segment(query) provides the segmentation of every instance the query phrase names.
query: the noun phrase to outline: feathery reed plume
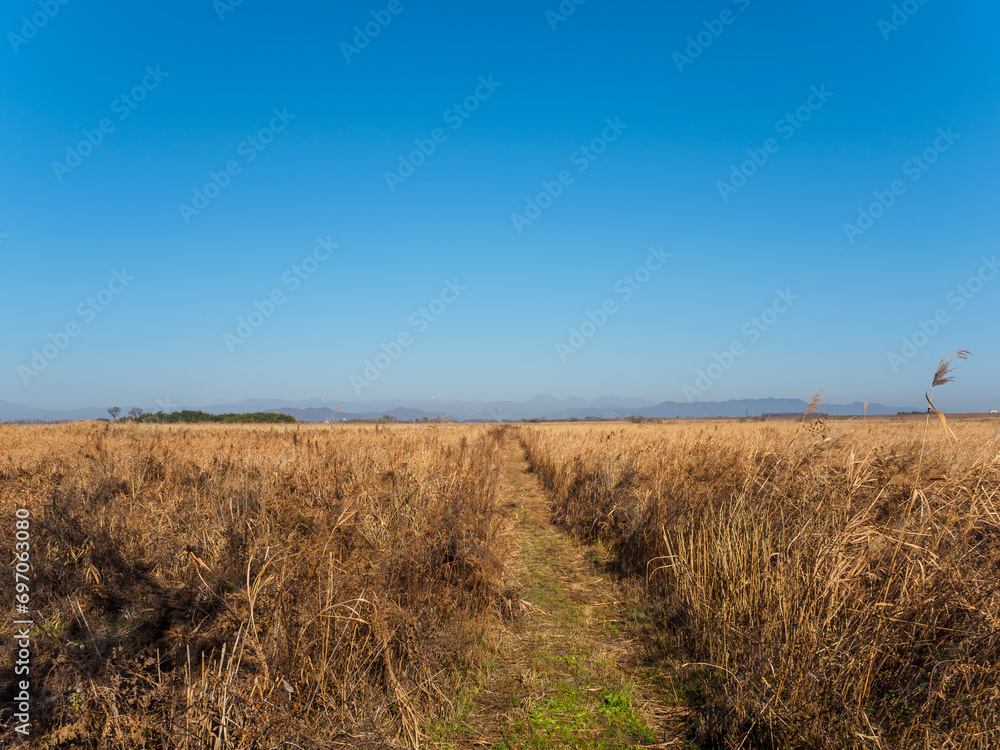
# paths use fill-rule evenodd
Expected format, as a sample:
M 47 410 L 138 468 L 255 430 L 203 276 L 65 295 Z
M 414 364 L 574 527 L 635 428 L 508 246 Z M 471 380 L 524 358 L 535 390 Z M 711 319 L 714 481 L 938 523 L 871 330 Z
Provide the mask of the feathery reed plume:
M 934 387 L 945 384 L 954 380 L 954 376 L 949 374 L 954 370 L 953 362 L 957 359 L 965 360 L 972 354 L 967 350 L 956 350 L 943 357 L 937 368 L 932 382 L 931 395 Z
M 932 404 L 933 389 L 937 386 L 943 385 L 954 380 L 954 376 L 950 374 L 954 369 L 953 362 L 957 359 L 966 360 L 971 353 L 967 350 L 956 350 L 943 357 L 935 372 L 930 391 L 924 394 L 929 406 L 928 415 L 933 411 L 938 416 L 944 428 L 949 441 L 957 439 L 949 428 L 945 415 Z
M 968 351 L 963 349 L 954 351 L 943 357 L 938 366 L 933 377 L 931 389 L 924 394 L 928 404 L 928 408 L 922 437 L 920 456 L 917 464 L 914 482 L 914 487 L 911 499 L 911 508 L 916 496 L 923 460 L 927 429 L 930 415 L 932 411 L 938 416 L 944 428 L 949 442 L 954 440 L 957 446 L 957 439 L 948 426 L 946 418 L 932 403 L 933 391 L 936 386 L 945 384 L 954 380 L 952 373 L 954 369 L 953 362 L 957 359 L 966 360 L 972 353 Z
M 814 412 L 822 403 L 822 395 L 824 391 L 820 389 L 811 399 L 803 416 L 802 421 L 810 414 Z

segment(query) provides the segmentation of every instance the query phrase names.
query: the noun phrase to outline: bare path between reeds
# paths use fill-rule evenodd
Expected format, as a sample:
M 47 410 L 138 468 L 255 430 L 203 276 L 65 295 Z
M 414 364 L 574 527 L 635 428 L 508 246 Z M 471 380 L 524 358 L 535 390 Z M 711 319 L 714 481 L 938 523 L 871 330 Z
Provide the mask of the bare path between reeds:
M 512 570 L 521 585 L 522 616 L 512 623 L 496 658 L 490 662 L 471 692 L 465 711 L 450 727 L 439 727 L 431 746 L 465 748 L 589 748 L 682 747 L 684 710 L 664 700 L 669 687 L 657 684 L 659 673 L 641 663 L 642 647 L 628 621 L 629 605 L 620 586 L 602 571 L 598 551 L 581 546 L 551 523 L 549 499 L 529 469 L 518 441 L 510 439 L 506 456 L 504 502 L 513 506 L 516 545 Z

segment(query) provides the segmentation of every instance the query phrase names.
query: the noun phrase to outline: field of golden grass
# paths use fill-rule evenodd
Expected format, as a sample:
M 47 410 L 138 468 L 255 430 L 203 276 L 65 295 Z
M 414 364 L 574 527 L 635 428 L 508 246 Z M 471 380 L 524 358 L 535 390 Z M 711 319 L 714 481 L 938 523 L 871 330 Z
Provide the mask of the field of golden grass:
M 937 423 L 851 421 L 669 423 L 645 425 L 543 426 L 520 433 L 531 465 L 553 497 L 554 519 L 577 537 L 602 544 L 622 573 L 644 579 L 651 618 L 649 649 L 672 672 L 693 708 L 690 737 L 702 747 L 816 748 L 1000 748 L 1000 459 L 1000 431 L 995 420 L 951 422 L 954 439 Z
M 558 723 L 581 712 L 555 694 L 536 696 L 560 711 L 539 721 L 516 679 L 481 706 L 470 698 L 511 653 L 512 632 L 523 643 L 545 631 L 572 633 L 571 623 L 523 624 L 550 614 L 521 597 L 561 590 L 556 567 L 518 562 L 546 548 L 545 514 L 592 559 L 603 558 L 636 596 L 624 605 L 643 637 L 627 637 L 687 717 L 678 731 L 691 748 L 1000 748 L 1000 535 L 1000 435 L 996 420 L 949 422 L 954 437 L 937 422 L 809 419 L 799 423 L 720 420 L 506 426 L 470 425 L 153 425 L 84 423 L 46 426 L 0 426 L 0 527 L 13 560 L 17 510 L 30 512 L 32 734 L 28 746 L 52 748 L 184 748 L 475 747 L 480 727 L 522 727 L 495 748 L 552 747 L 585 731 Z M 0 660 L 0 740 L 13 740 L 14 667 L 7 644 Z M 535 493 L 533 527 L 520 503 L 530 475 L 511 461 L 517 440 L 548 497 Z M 0 623 L 0 642 L 13 645 L 15 629 L 11 617 Z M 0 582 L 0 598 L 14 602 L 13 574 Z M 597 739 L 578 747 L 615 747 Z
M 446 425 L 411 427 L 159 426 L 91 423 L 59 426 L 0 426 L 0 523 L 13 547 L 16 509 L 30 511 L 33 634 L 31 743 L 38 747 L 157 748 L 382 747 L 387 737 L 414 746 L 428 717 L 448 706 L 447 692 L 476 669 L 493 624 L 511 613 L 512 593 L 503 577 L 510 540 L 496 500 L 503 442 L 499 428 Z M 4 702 L 14 700 L 13 631 L 8 617 L 0 630 L 5 655 L 0 663 Z M 13 574 L 4 576 L 0 596 L 14 603 Z M 3 739 L 16 740 L 10 710 L 4 710 Z

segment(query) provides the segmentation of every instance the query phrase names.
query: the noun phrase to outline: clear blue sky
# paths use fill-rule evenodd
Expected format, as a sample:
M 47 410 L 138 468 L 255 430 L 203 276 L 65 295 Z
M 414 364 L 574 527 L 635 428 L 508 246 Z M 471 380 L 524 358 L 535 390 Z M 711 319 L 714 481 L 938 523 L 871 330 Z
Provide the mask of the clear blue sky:
M 362 400 L 422 398 L 523 399 L 537 393 L 681 400 L 703 370 L 702 399 L 809 396 L 823 387 L 828 402 L 867 401 L 919 405 L 940 356 L 957 347 L 974 351 L 939 399 L 947 409 L 1000 407 L 1000 274 L 982 263 L 1000 252 L 1000 61 L 996 49 L 1000 7 L 985 1 L 903 3 L 893 24 L 893 2 L 778 4 L 748 0 L 681 3 L 586 1 L 560 18 L 558 1 L 463 4 L 416 2 L 275 3 L 253 0 L 170 4 L 11 0 L 0 14 L 0 235 L 1 399 L 35 407 L 220 402 L 257 397 Z M 368 386 L 350 382 L 401 332 L 409 343 Z M 238 325 L 276 290 L 282 303 L 240 344 Z M 608 299 L 613 310 L 580 348 L 570 338 Z M 890 205 L 862 233 L 844 228 L 877 198 Z M 654 247 L 670 254 L 641 284 L 627 282 Z M 902 344 L 941 310 L 948 319 L 909 351 Z M 545 189 L 559 194 L 537 213 L 524 205 Z M 212 174 L 224 185 L 205 203 L 194 202 Z M 419 143 L 433 152 L 411 170 L 404 164 Z M 751 321 L 778 302 L 767 331 Z M 354 39 L 367 22 L 375 37 Z

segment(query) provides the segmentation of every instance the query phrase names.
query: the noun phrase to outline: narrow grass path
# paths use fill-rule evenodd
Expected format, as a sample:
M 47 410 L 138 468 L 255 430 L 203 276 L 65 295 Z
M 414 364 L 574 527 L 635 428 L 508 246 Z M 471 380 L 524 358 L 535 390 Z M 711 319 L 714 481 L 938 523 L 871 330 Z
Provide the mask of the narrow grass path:
M 501 654 L 468 690 L 462 713 L 451 726 L 437 726 L 432 744 L 444 748 L 489 748 L 500 750 L 527 748 L 592 748 L 683 747 L 680 736 L 684 710 L 664 703 L 656 672 L 639 664 L 640 646 L 630 640 L 632 629 L 627 622 L 628 607 L 617 584 L 602 572 L 598 553 L 575 542 L 551 524 L 549 499 L 528 467 L 518 442 L 509 441 L 506 471 L 507 502 L 515 504 L 515 552 L 514 573 L 521 583 L 524 616 L 513 624 Z

